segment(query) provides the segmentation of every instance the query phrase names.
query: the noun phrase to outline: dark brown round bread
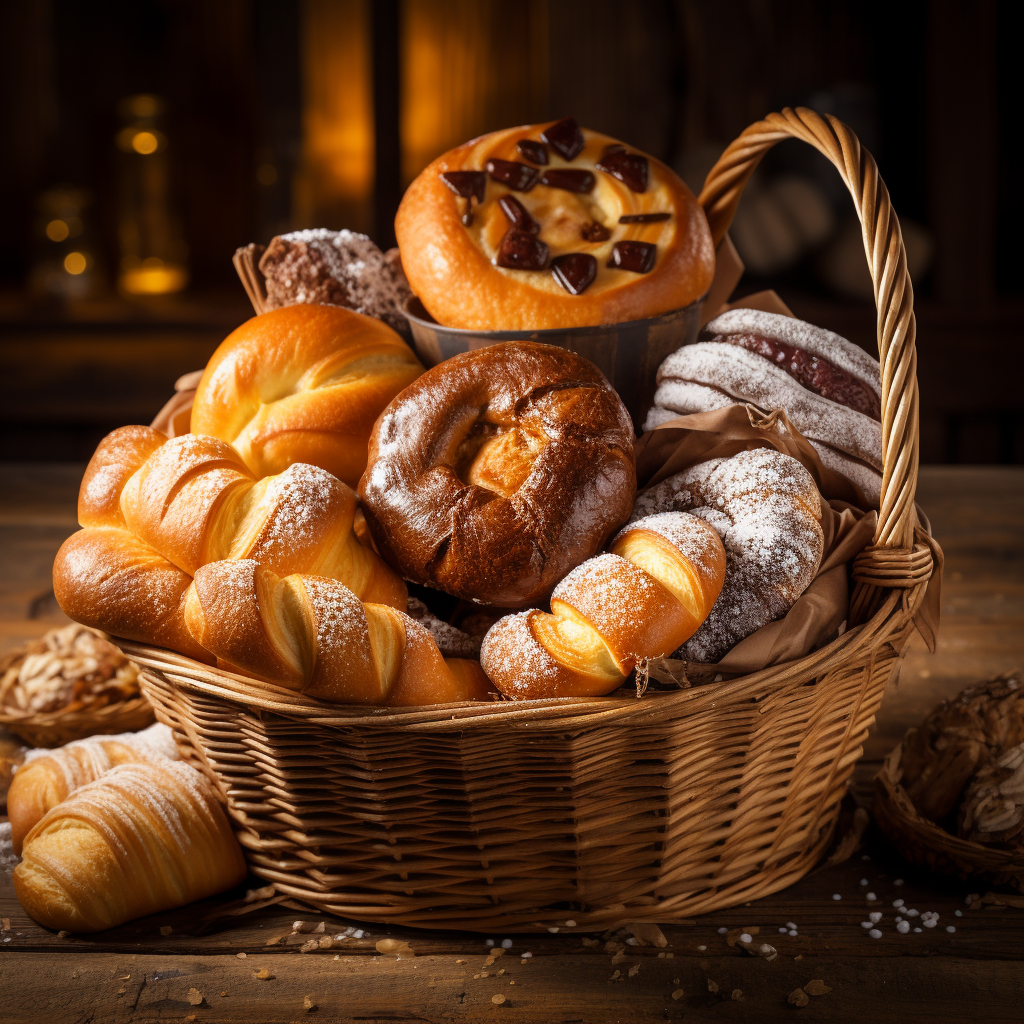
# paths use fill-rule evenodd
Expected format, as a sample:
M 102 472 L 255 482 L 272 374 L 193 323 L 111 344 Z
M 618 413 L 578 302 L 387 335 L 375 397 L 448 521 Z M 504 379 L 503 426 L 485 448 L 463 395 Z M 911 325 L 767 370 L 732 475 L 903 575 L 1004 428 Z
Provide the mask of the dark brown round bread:
M 632 511 L 636 485 L 632 422 L 620 399 L 594 364 L 573 352 L 532 342 L 512 342 L 472 351 L 440 363 L 399 394 L 379 417 L 370 439 L 368 464 L 359 486 L 370 530 L 381 554 L 407 578 L 481 604 L 518 608 L 542 600 L 568 572 L 598 551 Z

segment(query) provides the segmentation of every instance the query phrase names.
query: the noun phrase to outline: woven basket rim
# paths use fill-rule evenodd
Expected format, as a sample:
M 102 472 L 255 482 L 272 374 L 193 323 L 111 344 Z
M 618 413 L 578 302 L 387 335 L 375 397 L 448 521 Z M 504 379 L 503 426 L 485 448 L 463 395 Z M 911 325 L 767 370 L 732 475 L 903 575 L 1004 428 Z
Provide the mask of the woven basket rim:
M 129 698 L 108 703 L 97 709 L 83 708 L 68 711 L 60 709 L 47 712 L 20 711 L 8 708 L 0 708 L 0 726 L 20 726 L 40 728 L 74 725 L 85 725 L 91 722 L 112 718 L 137 711 L 150 703 L 143 693 L 139 693 Z M 120 646 L 120 641 L 110 640 L 116 646 Z
M 986 845 L 954 835 L 919 813 L 901 782 L 901 766 L 904 744 L 902 740 L 886 757 L 880 770 L 875 777 L 876 798 L 886 801 L 885 815 L 902 830 L 898 838 L 904 842 L 915 842 L 935 855 L 949 861 L 960 871 L 966 872 L 966 865 L 973 865 L 974 873 L 992 875 L 1017 875 L 1024 883 L 1024 855 Z M 884 829 L 891 839 L 895 840 L 888 829 Z
M 649 691 L 641 697 L 548 698 L 530 701 L 471 702 L 404 708 L 336 704 L 318 700 L 287 689 L 201 663 L 173 651 L 115 638 L 114 642 L 140 666 L 157 671 L 179 687 L 262 711 L 333 727 L 424 728 L 455 728 L 496 726 L 525 727 L 546 723 L 558 727 L 624 724 L 663 713 L 670 706 L 681 705 L 713 693 L 721 704 L 733 704 L 748 700 L 760 700 L 790 683 L 820 676 L 848 661 L 851 651 L 874 648 L 879 635 L 891 632 L 890 619 L 906 590 L 892 590 L 888 594 L 869 621 L 848 630 L 827 645 L 803 657 L 731 679 L 671 690 Z M 916 594 L 928 584 L 922 581 L 909 593 Z

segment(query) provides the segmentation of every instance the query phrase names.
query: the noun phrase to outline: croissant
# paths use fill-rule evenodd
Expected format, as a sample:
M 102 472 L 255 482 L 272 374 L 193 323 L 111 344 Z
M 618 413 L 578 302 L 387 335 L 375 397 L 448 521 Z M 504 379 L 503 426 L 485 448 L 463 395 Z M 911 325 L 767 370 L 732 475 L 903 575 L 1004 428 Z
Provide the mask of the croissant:
M 551 597 L 551 614 L 533 609 L 500 619 L 486 634 L 481 649 L 481 666 L 501 693 L 513 699 L 607 694 L 619 687 L 640 660 L 668 655 L 695 633 L 709 613 L 722 589 L 725 575 L 725 550 L 715 529 L 702 520 L 683 512 L 669 512 L 642 518 L 619 532 L 609 551 L 583 562 L 556 586 Z
M 18 770 L 9 788 L 7 810 L 12 829 L 13 851 L 20 855 L 25 837 L 34 825 L 53 807 L 65 800 L 72 792 L 96 780 L 117 765 L 178 757 L 177 752 L 166 726 L 156 725 L 140 733 L 117 736 L 96 736 L 70 743 L 47 754 L 30 760 Z
M 149 427 L 133 426 L 116 429 L 101 442 L 86 470 L 79 493 L 78 514 L 83 529 L 71 537 L 59 551 L 54 564 L 54 590 L 60 607 L 72 618 L 120 636 L 169 647 L 195 657 L 205 657 L 184 626 L 181 602 L 195 572 L 204 563 L 230 558 L 255 558 L 282 574 L 305 572 L 340 579 L 361 598 L 405 609 L 407 597 L 404 582 L 371 550 L 360 543 L 353 530 L 357 500 L 354 491 L 322 469 L 297 463 L 278 475 L 257 479 L 230 445 L 215 438 L 189 434 L 171 439 Z
M 349 703 L 411 706 L 483 699 L 493 692 L 478 663 L 462 659 L 444 659 L 429 631 L 406 614 L 386 604 L 364 603 L 340 582 L 318 576 L 294 574 L 283 578 L 252 559 L 211 563 L 199 569 L 185 597 L 185 622 L 193 637 L 226 667 L 260 677 L 320 699 Z
M 22 860 L 13 873 L 15 893 L 28 914 L 46 927 L 75 932 L 93 932 L 210 896 L 241 883 L 247 872 L 241 850 L 231 831 L 226 814 L 205 777 L 185 763 L 166 760 L 161 763 L 125 764 L 115 767 L 50 810 L 27 834 L 22 849 Z

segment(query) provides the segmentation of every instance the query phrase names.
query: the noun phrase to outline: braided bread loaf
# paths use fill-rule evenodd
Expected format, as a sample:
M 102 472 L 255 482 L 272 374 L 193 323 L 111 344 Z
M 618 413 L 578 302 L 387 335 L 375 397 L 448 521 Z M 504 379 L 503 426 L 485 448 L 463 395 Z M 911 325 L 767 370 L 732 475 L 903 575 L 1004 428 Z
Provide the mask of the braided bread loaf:
M 261 677 L 316 698 L 347 703 L 410 706 L 483 699 L 493 692 L 478 662 L 443 658 L 430 632 L 406 614 L 384 604 L 364 603 L 338 581 L 315 576 L 294 574 L 283 578 L 252 560 L 213 562 L 199 569 L 184 601 L 186 623 L 194 638 L 228 668 Z
M 64 544 L 54 562 L 54 589 L 59 605 L 71 618 L 124 637 L 170 647 L 195 657 L 205 657 L 184 626 L 182 599 L 195 571 L 207 562 L 253 557 L 281 574 L 304 572 L 340 579 L 361 598 L 402 608 L 406 607 L 406 585 L 352 532 L 357 500 L 353 491 L 324 470 L 300 463 L 277 475 L 257 480 L 230 445 L 215 438 L 190 434 L 170 439 L 149 427 L 134 426 L 117 429 L 101 442 L 87 468 L 80 490 L 78 513 L 82 529 Z
M 13 872 L 14 891 L 27 912 L 46 927 L 77 932 L 96 932 L 145 915 L 173 908 L 220 892 L 242 882 L 247 872 L 242 853 L 210 783 L 195 769 L 184 763 L 164 759 L 147 763 L 123 764 L 106 772 L 101 778 L 80 788 L 48 812 L 25 836 L 21 862 Z
M 353 487 L 366 467 L 369 436 L 375 420 L 391 399 L 423 372 L 423 367 L 399 335 L 380 320 L 336 306 L 300 303 L 266 312 L 247 321 L 225 339 L 209 361 L 195 395 L 190 426 L 194 433 L 214 436 L 232 444 L 255 476 L 278 474 L 294 463 L 307 463 L 321 467 Z
M 557 585 L 551 596 L 551 614 L 534 609 L 502 618 L 488 631 L 481 648 L 481 664 L 503 695 L 515 699 L 602 695 L 620 687 L 639 660 L 668 655 L 695 632 L 715 604 L 725 576 L 725 551 L 716 531 L 703 520 L 679 511 L 642 518 L 618 533 L 609 552 L 593 557 L 576 568 Z

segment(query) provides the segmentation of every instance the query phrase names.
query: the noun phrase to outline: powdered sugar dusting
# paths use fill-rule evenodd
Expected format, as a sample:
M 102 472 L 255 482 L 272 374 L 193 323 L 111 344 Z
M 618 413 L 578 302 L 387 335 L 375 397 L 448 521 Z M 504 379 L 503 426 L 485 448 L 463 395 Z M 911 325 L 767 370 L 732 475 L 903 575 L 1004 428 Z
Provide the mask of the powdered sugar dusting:
M 368 648 L 370 643 L 369 631 L 363 604 L 354 593 L 338 581 L 314 576 L 302 576 L 302 582 L 315 614 L 318 648 L 324 648 L 359 644 Z
M 702 337 L 708 336 L 751 333 L 777 339 L 826 360 L 867 384 L 877 395 L 881 395 L 879 361 L 863 350 L 839 335 L 795 318 L 753 309 L 741 308 L 727 311 L 708 323 L 702 330 Z
M 634 530 L 648 530 L 666 539 L 689 561 L 694 565 L 705 578 L 712 574 L 714 555 L 720 542 L 717 531 L 701 518 L 682 511 L 670 511 L 647 516 L 637 520 L 631 519 L 630 525 L 623 529 L 616 537 L 613 544 L 626 534 Z
M 565 577 L 556 587 L 552 594 L 552 600 L 560 600 L 581 612 L 604 632 L 613 636 L 624 631 L 634 632 L 642 625 L 651 606 L 661 602 L 663 593 L 657 581 L 644 570 L 618 555 L 604 552 L 584 562 Z
M 528 699 L 531 690 L 536 691 L 538 682 L 547 684 L 552 696 L 557 695 L 557 688 L 561 675 L 561 667 L 535 638 L 530 627 L 530 618 L 541 613 L 534 609 L 507 616 L 493 625 L 483 639 L 480 654 L 481 665 L 487 675 L 502 693 L 514 699 Z
M 421 625 L 431 634 L 441 653 L 446 658 L 460 658 L 475 659 L 479 657 L 481 638 L 471 636 L 432 614 L 426 605 L 417 598 L 409 596 L 407 607 L 407 614 Z
M 711 524 L 719 533 L 726 551 L 726 575 L 722 592 L 704 624 L 680 650 L 690 661 L 714 662 L 741 639 L 784 614 L 812 581 L 823 553 L 824 539 L 820 524 L 820 499 L 812 477 L 797 460 L 769 448 L 742 452 L 728 459 L 712 459 L 667 479 L 639 496 L 630 525 L 652 513 L 668 510 L 687 511 Z
M 19 860 L 13 849 L 12 827 L 10 822 L 2 822 L 0 826 L 0 872 L 10 877 Z
M 700 342 L 681 348 L 667 358 L 659 369 L 655 405 L 680 413 L 703 411 L 728 405 L 732 401 L 750 402 L 766 412 L 782 408 L 793 423 L 804 435 L 846 452 L 881 470 L 881 425 L 869 416 L 829 400 L 803 387 L 786 372 L 760 356 L 737 346 L 716 342 Z
M 260 270 L 266 276 L 267 309 L 306 303 L 341 306 L 383 320 L 399 331 L 408 328 L 400 307 L 412 294 L 401 270 L 367 236 L 347 230 L 308 229 L 279 236 L 273 239 L 260 260 Z

